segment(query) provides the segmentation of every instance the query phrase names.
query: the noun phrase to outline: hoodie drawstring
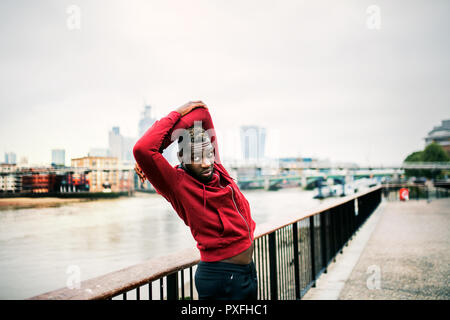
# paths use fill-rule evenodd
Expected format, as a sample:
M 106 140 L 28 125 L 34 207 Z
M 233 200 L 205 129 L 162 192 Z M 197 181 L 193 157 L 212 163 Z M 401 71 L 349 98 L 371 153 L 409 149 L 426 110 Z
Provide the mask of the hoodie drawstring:
M 203 187 L 203 201 L 204 199 L 203 204 L 203 216 L 205 216 L 206 199 L 205 185 L 203 184 L 202 183 Z

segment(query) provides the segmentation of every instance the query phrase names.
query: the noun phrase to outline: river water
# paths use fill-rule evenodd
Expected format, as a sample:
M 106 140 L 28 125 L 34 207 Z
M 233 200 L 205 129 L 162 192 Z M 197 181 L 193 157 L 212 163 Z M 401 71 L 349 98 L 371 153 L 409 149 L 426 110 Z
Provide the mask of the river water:
M 196 246 L 188 228 L 176 214 L 168 202 L 158 194 L 140 194 L 134 197 L 66 204 L 58 207 L 6 210 L 0 211 L 0 299 L 22 299 L 67 286 L 69 277 L 76 271 L 82 281 L 143 262 L 149 259 Z M 313 199 L 314 191 L 305 191 L 300 188 L 287 188 L 276 191 L 252 190 L 242 190 L 250 204 L 253 219 L 258 224 L 274 221 L 281 217 L 299 213 L 306 209 L 313 208 L 325 202 L 337 201 L 333 198 L 322 200 Z

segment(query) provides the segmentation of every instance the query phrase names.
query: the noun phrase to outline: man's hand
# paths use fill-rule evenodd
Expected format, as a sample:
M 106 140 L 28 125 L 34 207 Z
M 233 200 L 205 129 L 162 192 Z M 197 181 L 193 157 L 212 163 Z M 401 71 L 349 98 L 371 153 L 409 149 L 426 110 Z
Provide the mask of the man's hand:
M 183 105 L 176 110 L 178 112 L 183 116 L 191 111 L 196 108 L 202 107 L 206 109 L 208 109 L 206 105 L 201 101 L 191 101 Z
M 135 171 L 138 175 L 140 179 L 141 183 L 144 183 L 146 179 L 145 175 L 142 170 L 136 162 L 136 164 L 134 169 Z

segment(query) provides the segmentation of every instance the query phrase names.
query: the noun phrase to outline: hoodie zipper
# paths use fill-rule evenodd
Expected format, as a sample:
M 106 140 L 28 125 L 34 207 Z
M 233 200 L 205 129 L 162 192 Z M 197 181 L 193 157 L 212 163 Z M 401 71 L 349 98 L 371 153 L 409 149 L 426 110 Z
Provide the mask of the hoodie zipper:
M 240 212 L 236 204 L 234 197 L 234 192 L 233 188 L 229 185 L 226 187 L 230 187 L 230 188 L 232 192 L 232 199 L 237 211 L 241 217 L 244 221 L 247 227 L 248 233 L 249 233 L 249 237 L 250 241 L 252 241 L 251 236 L 250 229 L 248 224 L 246 220 Z
M 240 212 L 236 204 L 234 197 L 234 191 L 230 184 L 226 186 L 231 188 L 232 194 L 232 199 L 235 207 L 237 211 L 240 216 L 244 221 L 246 225 L 249 235 L 250 242 L 251 241 L 252 241 L 251 237 L 250 228 L 246 220 Z M 220 176 L 218 174 L 214 173 L 219 179 L 219 185 L 221 188 L 225 188 L 220 184 Z

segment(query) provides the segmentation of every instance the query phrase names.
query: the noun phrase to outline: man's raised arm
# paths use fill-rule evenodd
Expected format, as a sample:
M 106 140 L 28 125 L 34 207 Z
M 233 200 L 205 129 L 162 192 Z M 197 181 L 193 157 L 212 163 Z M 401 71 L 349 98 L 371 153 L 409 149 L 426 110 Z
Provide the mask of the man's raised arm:
M 179 174 L 176 169 L 171 166 L 163 156 L 162 153 L 176 138 L 172 133 L 177 129 L 184 129 L 189 127 L 190 119 L 193 119 L 191 113 L 198 109 L 207 110 L 205 105 L 199 100 L 194 102 L 190 102 L 171 112 L 166 116 L 155 122 L 136 143 L 133 149 L 133 154 L 138 166 L 158 192 L 164 196 L 168 201 L 173 195 L 174 189 L 177 185 Z M 188 123 L 179 121 L 187 117 Z

